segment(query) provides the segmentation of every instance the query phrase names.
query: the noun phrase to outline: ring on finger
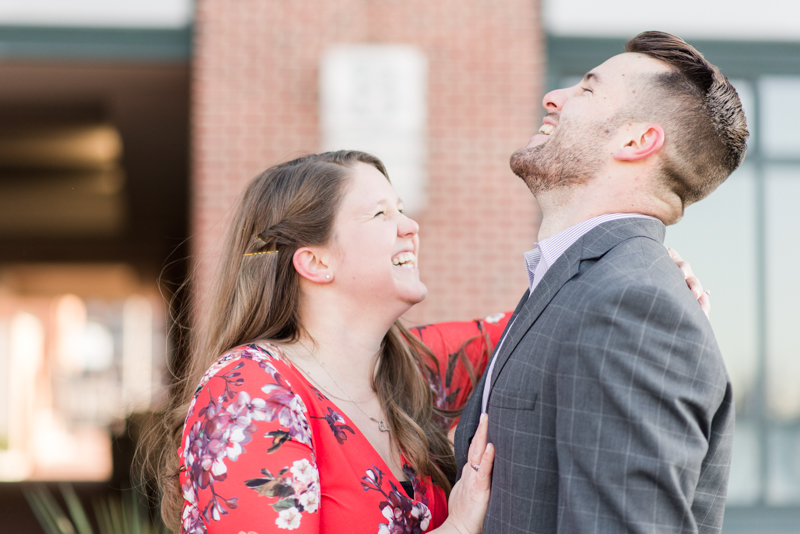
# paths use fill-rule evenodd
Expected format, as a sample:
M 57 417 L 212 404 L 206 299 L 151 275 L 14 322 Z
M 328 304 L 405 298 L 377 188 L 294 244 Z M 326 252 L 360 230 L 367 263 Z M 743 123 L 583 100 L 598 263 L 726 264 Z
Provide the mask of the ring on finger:
M 479 470 L 480 466 L 479 464 L 471 463 L 470 464 L 471 468 L 477 472 Z

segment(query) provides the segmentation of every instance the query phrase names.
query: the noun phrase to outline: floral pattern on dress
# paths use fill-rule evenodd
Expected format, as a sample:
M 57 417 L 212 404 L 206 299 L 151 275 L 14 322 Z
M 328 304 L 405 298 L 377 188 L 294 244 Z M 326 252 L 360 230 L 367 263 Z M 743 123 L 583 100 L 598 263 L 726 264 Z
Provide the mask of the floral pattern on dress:
M 474 377 L 476 383 L 481 376 L 491 356 L 495 342 L 511 314 L 507 313 L 492 314 L 486 318 L 467 322 L 445 323 L 416 327 L 409 330 L 427 345 L 436 356 L 436 360 L 422 366 L 422 371 L 433 393 L 435 407 L 444 410 L 456 410 L 464 406 L 474 387 L 470 376 Z M 445 430 L 456 423 L 451 419 L 434 413 L 434 420 Z
M 193 415 L 199 393 L 213 380 L 222 381 L 223 392 L 215 397 L 209 395 L 208 404 L 197 411 L 199 418 L 188 431 L 183 450 L 183 467 L 187 473 L 187 480 L 183 487 L 186 504 L 183 511 L 182 530 L 188 533 L 206 533 L 205 523 L 218 520 L 230 510 L 238 508 L 238 497 L 218 495 L 214 485 L 227 479 L 228 468 L 225 461 L 237 461 L 257 430 L 256 421 L 278 421 L 283 429 L 266 433 L 263 437 L 271 437 L 273 441 L 267 452 L 273 453 L 289 440 L 311 446 L 312 438 L 305 405 L 301 397 L 293 392 L 291 386 L 268 360 L 270 356 L 251 345 L 227 354 L 215 362 L 206 373 L 195 392 L 187 420 Z M 292 477 L 295 472 L 302 474 L 288 484 L 293 493 L 298 488 L 296 506 L 285 506 L 279 503 L 289 501 L 282 499 L 272 507 L 280 513 L 276 523 L 282 528 L 298 528 L 302 511 L 315 512 L 319 501 L 318 475 L 314 466 L 304 459 L 305 464 L 297 462 L 291 467 Z M 271 376 L 275 383 L 268 383 L 261 388 L 265 398 L 253 398 L 245 391 L 239 390 L 245 383 L 239 371 L 244 365 L 242 361 L 223 374 L 219 373 L 237 359 L 248 359 L 254 361 Z M 197 490 L 209 490 L 211 497 L 201 511 L 198 506 Z M 276 480 L 268 471 L 262 469 L 262 474 Z M 284 478 L 280 478 L 276 484 L 280 488 Z M 291 468 L 279 472 L 279 477 Z M 310 482 L 314 475 L 316 482 Z
M 184 506 L 182 514 L 181 527 L 182 532 L 193 533 L 198 532 L 206 532 L 205 526 L 195 497 L 195 490 L 192 485 L 191 481 L 187 479 L 182 486 L 183 495 L 186 502 Z
M 387 491 L 383 488 L 384 474 L 380 469 L 373 465 L 362 478 L 362 487 L 364 491 L 378 491 L 386 498 L 378 504 L 382 514 L 389 523 L 381 523 L 377 534 L 420 534 L 426 531 L 430 523 L 432 517 L 427 504 L 427 499 L 424 490 L 420 496 L 416 494 L 421 484 L 417 484 L 417 478 L 412 468 L 405 464 L 403 470 L 411 480 L 415 490 L 416 502 L 400 491 L 390 479 L 388 482 L 391 490 Z
M 354 435 L 355 435 L 355 431 L 347 424 L 343 416 L 328 406 L 327 410 L 328 412 L 325 416 L 317 417 L 312 416 L 312 418 L 319 419 L 324 419 L 328 424 L 335 437 L 340 445 L 344 443 L 347 439 L 347 435 L 345 431 L 347 431 Z
M 299 527 L 303 512 L 317 512 L 320 500 L 319 474 L 316 467 L 306 459 L 301 459 L 293 462 L 292 467 L 285 467 L 278 472 L 277 476 L 272 474 L 266 467 L 261 470 L 264 477 L 246 480 L 245 485 L 257 492 L 259 495 L 279 499 L 269 505 L 278 513 L 278 518 L 274 521 L 279 528 L 292 530 Z
M 179 454 L 182 467 L 179 476 L 185 500 L 180 530 L 185 534 L 230 533 L 264 534 L 291 531 L 304 534 L 370 534 L 411 534 L 437 528 L 445 521 L 447 506 L 445 494 L 428 476 L 418 476 L 401 457 L 400 462 L 415 491 L 411 499 L 358 426 L 285 358 L 279 347 L 260 343 L 234 348 L 213 363 L 204 375 L 190 403 Z M 471 386 L 467 372 L 470 365 L 478 375 L 488 362 L 488 348 L 496 344 L 509 314 L 497 324 L 478 321 L 432 325 L 412 332 L 432 349 L 436 359 L 421 367 L 431 383 L 440 407 L 458 408 L 464 405 Z

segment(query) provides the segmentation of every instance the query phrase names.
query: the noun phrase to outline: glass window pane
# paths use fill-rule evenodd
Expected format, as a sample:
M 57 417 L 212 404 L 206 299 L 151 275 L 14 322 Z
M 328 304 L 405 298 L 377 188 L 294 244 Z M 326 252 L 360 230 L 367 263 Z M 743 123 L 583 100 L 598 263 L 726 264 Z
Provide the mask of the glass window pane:
M 687 209 L 683 220 L 667 229 L 666 244 L 673 247 L 688 261 L 706 288 L 713 290 L 711 321 L 732 381 L 737 410 L 737 418 L 734 451 L 728 490 L 728 504 L 743 505 L 756 503 L 761 494 L 760 478 L 758 426 L 753 418 L 752 401 L 757 392 L 757 370 L 758 366 L 756 304 L 756 218 L 755 203 L 756 182 L 754 168 L 745 164 L 725 182 L 709 197 Z
M 772 165 L 765 168 L 767 268 L 766 272 L 767 294 L 766 322 L 767 326 L 767 405 L 772 417 L 783 420 L 800 418 L 800 326 L 800 278 L 797 274 L 797 268 L 800 263 L 800 248 L 797 241 L 800 231 L 800 210 L 796 207 L 800 196 L 800 166 Z
M 760 451 L 759 427 L 753 419 L 740 420 L 736 422 L 734 438 L 733 453 L 726 504 L 731 505 L 751 505 L 757 503 L 762 491 L 760 471 Z
M 759 80 L 761 125 L 761 152 L 769 157 L 787 157 L 800 156 L 800 135 L 797 135 L 796 125 L 800 122 L 800 76 L 766 76 Z
M 800 429 L 788 426 L 783 426 L 770 429 L 768 442 L 769 478 L 766 495 L 767 503 L 773 505 L 787 505 L 800 503 Z
M 755 393 L 757 364 L 756 269 L 755 177 L 753 168 L 745 164 L 706 199 L 687 208 L 683 221 L 668 228 L 666 244 L 676 249 L 689 263 L 706 288 L 713 291 L 711 322 L 733 383 L 738 415 L 746 415 L 746 404 L 742 401 Z

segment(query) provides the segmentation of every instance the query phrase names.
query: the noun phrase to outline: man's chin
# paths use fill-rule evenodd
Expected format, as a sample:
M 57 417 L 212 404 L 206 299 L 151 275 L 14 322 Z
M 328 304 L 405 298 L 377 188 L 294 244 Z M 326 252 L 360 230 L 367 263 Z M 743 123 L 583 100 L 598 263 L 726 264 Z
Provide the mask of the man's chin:
M 541 156 L 540 153 L 545 145 L 541 144 L 535 146 L 522 148 L 514 152 L 510 159 L 510 165 L 511 169 L 517 176 L 521 178 L 534 196 L 547 189 L 548 179 L 544 174 L 540 161 Z
M 532 165 L 533 159 L 537 157 L 537 153 L 540 152 L 542 145 L 535 145 L 522 148 L 515 151 L 510 158 L 510 168 L 515 174 L 527 182 Z

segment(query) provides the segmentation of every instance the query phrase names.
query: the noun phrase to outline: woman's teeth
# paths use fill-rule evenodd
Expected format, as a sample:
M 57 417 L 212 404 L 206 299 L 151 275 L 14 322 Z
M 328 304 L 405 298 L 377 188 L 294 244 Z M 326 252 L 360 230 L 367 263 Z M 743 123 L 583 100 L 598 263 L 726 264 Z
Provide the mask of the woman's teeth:
M 407 252 L 396 255 L 392 260 L 392 263 L 397 266 L 408 267 L 415 267 L 416 263 L 416 257 L 414 253 L 410 252 Z
M 555 127 L 551 124 L 544 123 L 541 127 L 540 126 L 539 133 L 545 135 L 550 135 L 553 131 Z

